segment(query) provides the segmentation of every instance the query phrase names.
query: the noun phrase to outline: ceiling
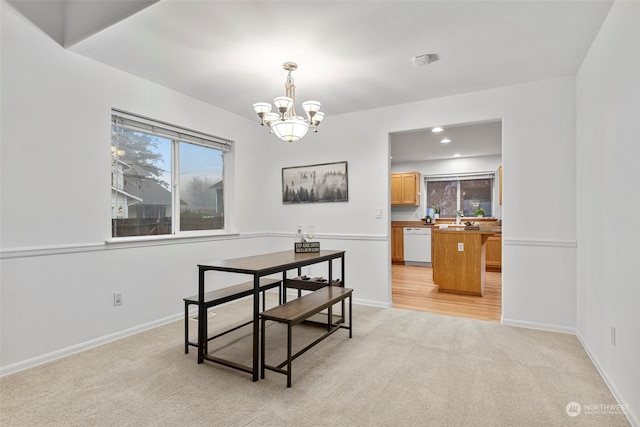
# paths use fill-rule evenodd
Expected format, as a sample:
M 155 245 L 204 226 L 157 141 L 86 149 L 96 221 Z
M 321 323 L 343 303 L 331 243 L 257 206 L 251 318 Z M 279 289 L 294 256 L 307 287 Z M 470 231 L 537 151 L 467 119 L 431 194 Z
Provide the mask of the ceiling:
M 253 102 L 268 101 L 284 94 L 285 72 L 281 65 L 286 61 L 298 62 L 298 70 L 293 73 L 297 88 L 298 105 L 306 99 L 318 99 L 327 117 L 321 128 L 330 125 L 331 116 L 549 78 L 576 73 L 612 4 L 612 0 L 532 1 L 420 1 L 271 1 L 206 1 L 168 0 L 156 1 L 117 0 L 69 1 L 16 1 L 9 2 L 44 31 L 69 50 L 176 90 L 239 115 L 258 121 L 252 107 Z M 423 54 L 437 54 L 438 60 L 426 66 L 414 66 L 412 57 Z
M 448 159 L 454 158 L 454 154 L 458 154 L 462 157 L 472 157 L 494 155 L 501 155 L 502 149 L 502 122 L 498 120 L 489 122 L 460 124 L 461 125 L 444 126 L 441 132 L 432 132 L 432 128 L 390 134 L 391 163 L 398 163 L 429 160 Z M 448 143 L 441 143 L 444 138 L 451 139 Z

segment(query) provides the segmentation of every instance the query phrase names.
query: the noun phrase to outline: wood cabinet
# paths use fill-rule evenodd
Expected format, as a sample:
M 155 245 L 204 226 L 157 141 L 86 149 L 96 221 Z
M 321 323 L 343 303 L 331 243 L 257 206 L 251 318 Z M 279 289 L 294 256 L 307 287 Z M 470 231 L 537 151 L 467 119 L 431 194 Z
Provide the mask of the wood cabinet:
M 409 172 L 407 173 L 397 173 L 391 174 L 391 205 L 400 206 L 420 206 L 420 173 L 416 172 Z
M 392 263 L 404 263 L 404 246 L 403 227 L 399 226 L 391 226 L 391 243 L 392 259 Z
M 486 245 L 487 239 L 495 233 L 488 231 L 471 231 L 450 228 L 432 230 L 432 252 L 433 280 L 435 284 L 439 286 L 439 292 L 449 292 L 482 296 L 484 292 L 485 279 Z
M 501 233 L 497 233 L 487 239 L 486 248 L 486 271 L 501 272 L 502 246 L 502 240 Z

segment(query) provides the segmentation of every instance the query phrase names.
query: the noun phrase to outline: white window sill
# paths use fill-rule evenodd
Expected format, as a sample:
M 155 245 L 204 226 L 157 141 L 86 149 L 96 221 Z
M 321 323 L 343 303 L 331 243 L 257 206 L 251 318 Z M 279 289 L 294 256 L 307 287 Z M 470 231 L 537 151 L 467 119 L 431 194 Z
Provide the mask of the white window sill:
M 178 244 L 207 241 L 225 240 L 239 236 L 239 232 L 230 232 L 222 231 L 218 232 L 204 231 L 198 231 L 194 232 L 183 232 L 178 235 L 165 235 L 143 236 L 128 237 L 114 238 L 110 239 L 105 242 L 107 249 L 115 249 L 137 247 L 154 246 Z

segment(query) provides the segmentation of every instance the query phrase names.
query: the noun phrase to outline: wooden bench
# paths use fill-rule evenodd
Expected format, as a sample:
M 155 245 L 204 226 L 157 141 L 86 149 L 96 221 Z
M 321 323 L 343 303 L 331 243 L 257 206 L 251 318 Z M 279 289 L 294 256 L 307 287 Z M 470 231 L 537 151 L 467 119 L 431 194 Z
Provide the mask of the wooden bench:
M 333 286 L 326 286 L 301 297 L 261 313 L 261 378 L 265 379 L 265 369 L 287 375 L 287 387 L 291 387 L 292 362 L 301 355 L 340 328 L 349 329 L 349 338 L 352 338 L 352 289 Z M 310 344 L 296 353 L 292 355 L 292 327 L 304 321 L 325 309 L 328 309 L 327 332 Z M 287 360 L 276 366 L 266 365 L 265 360 L 266 334 L 265 324 L 267 320 L 287 324 Z M 348 325 L 333 323 L 332 308 L 336 303 L 342 302 L 349 298 L 349 306 L 348 310 L 349 318 Z M 341 316 L 344 317 L 344 311 Z
M 235 300 L 252 295 L 254 290 L 254 286 L 253 281 L 243 283 L 215 290 L 205 293 L 204 302 L 207 309 Z M 189 346 L 198 347 L 197 342 L 189 341 L 189 319 L 188 310 L 190 305 L 198 305 L 198 295 L 188 297 L 184 298 L 185 308 L 185 354 L 189 353 Z M 281 281 L 276 279 L 260 278 L 260 292 L 262 292 L 262 309 L 265 310 L 265 304 L 264 291 L 281 286 Z M 212 337 L 207 337 L 207 342 L 236 330 L 253 322 L 252 320 L 225 331 Z

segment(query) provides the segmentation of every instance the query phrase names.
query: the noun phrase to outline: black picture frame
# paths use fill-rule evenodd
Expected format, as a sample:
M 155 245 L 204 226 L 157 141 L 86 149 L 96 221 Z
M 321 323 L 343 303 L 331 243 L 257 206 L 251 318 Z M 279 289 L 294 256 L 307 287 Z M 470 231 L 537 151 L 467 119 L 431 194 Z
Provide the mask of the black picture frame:
M 283 204 L 317 203 L 348 202 L 348 164 L 346 160 L 340 162 L 328 163 L 282 168 L 282 198 Z

